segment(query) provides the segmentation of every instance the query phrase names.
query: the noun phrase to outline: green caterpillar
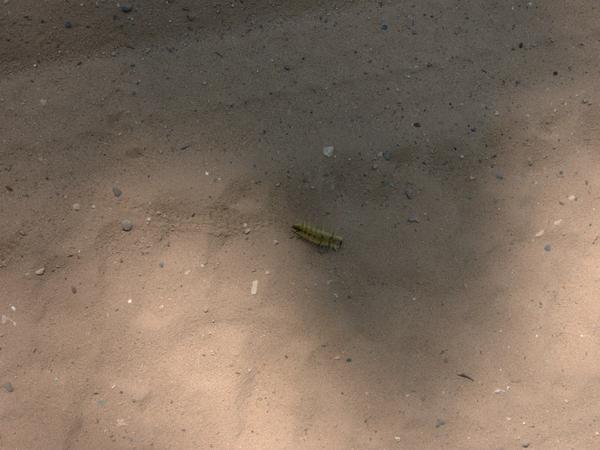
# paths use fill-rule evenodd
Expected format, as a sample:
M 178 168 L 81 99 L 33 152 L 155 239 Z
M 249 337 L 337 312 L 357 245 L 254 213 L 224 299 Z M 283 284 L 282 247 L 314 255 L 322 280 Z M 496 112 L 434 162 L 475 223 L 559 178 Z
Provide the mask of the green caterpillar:
M 293 225 L 292 228 L 297 235 L 306 240 L 318 246 L 327 248 L 338 251 L 342 246 L 343 238 L 333 233 L 328 232 L 303 223 Z

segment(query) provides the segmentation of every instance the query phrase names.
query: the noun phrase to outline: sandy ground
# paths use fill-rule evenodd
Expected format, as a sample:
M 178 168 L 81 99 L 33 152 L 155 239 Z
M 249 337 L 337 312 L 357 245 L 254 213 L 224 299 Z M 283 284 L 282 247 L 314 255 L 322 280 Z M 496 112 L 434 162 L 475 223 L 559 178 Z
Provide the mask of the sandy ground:
M 600 315 L 599 166 L 600 112 L 600 25 L 597 2 L 441 0 L 405 1 L 136 1 L 128 14 L 110 1 L 1 0 L 0 19 L 0 314 L 0 448 L 439 449 L 600 448 Z M 294 237 L 289 226 L 304 221 L 335 230 L 345 238 L 341 252 L 323 252 Z M 125 218 L 134 224 L 131 232 L 121 230 Z M 322 155 L 327 145 L 335 146 L 333 157 Z

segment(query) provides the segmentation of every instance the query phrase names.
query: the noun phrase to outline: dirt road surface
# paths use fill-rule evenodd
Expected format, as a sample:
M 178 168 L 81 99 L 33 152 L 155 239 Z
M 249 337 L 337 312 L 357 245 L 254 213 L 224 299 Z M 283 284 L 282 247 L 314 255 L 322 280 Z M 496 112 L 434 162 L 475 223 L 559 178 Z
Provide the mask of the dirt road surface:
M 596 2 L 440 0 L 405 1 L 321 0 L 131 1 L 0 0 L 0 448 L 289 449 L 559 449 L 600 448 L 600 300 L 600 171 L 600 13 Z M 345 240 L 340 252 L 324 252 L 293 236 L 291 224 L 304 221 L 339 233 Z

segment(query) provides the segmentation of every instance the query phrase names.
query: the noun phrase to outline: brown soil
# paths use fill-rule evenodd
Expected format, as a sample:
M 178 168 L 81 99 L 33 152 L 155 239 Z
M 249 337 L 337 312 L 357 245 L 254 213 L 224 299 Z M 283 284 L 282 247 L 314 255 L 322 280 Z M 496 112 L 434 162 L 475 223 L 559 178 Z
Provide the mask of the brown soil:
M 402 1 L 134 1 L 128 14 L 111 1 L 0 0 L 0 385 L 0 448 L 487 449 L 600 448 L 600 305 L 596 288 L 600 274 L 598 149 L 600 113 L 598 106 L 600 31 L 596 1 Z M 294 237 L 290 225 L 303 221 L 334 230 L 345 238 L 340 252 L 326 252 Z M 327 145 L 336 147 L 332 158 L 322 155 Z M 132 231 L 121 230 L 125 218 L 133 223 Z

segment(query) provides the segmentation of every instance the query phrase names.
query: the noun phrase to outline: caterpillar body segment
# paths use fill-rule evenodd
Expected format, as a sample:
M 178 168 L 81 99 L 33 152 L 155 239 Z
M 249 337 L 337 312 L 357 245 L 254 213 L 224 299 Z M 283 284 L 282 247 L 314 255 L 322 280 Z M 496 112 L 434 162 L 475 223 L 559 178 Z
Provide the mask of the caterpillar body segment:
M 291 227 L 297 235 L 303 239 L 308 241 L 320 247 L 328 248 L 336 251 L 340 249 L 343 241 L 342 237 L 307 224 L 301 223 L 303 224 L 295 224 Z

